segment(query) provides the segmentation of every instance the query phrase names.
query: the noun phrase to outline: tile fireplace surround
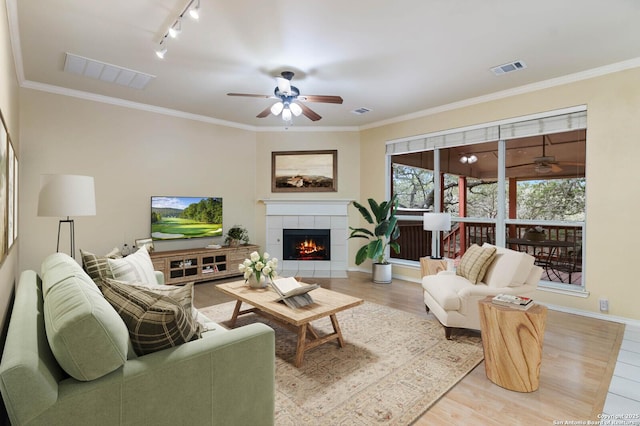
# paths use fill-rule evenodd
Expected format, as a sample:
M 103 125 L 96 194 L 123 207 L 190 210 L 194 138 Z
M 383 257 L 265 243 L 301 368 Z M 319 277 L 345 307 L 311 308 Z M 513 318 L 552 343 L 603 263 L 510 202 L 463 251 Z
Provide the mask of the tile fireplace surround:
M 272 257 L 276 257 L 279 261 L 279 269 L 278 273 L 282 276 L 293 276 L 327 278 L 327 277 L 342 278 L 347 277 L 348 235 L 348 214 L 347 210 L 350 200 L 262 200 L 266 206 L 266 250 Z M 332 259 L 328 261 L 306 260 L 283 260 L 283 229 L 329 229 L 331 237 L 330 251 Z

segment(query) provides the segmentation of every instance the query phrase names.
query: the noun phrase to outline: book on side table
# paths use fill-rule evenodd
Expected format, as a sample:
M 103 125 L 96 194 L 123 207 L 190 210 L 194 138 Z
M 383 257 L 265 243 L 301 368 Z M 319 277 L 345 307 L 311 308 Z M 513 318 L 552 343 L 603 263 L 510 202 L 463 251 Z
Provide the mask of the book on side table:
M 294 277 L 288 277 L 286 278 L 279 278 L 272 280 L 272 286 L 280 297 L 276 301 L 282 302 L 292 308 L 299 308 L 314 303 L 309 292 L 320 287 L 318 284 L 302 285 Z
M 534 305 L 533 300 L 527 297 L 504 294 L 499 294 L 492 298 L 492 303 L 498 305 L 510 307 L 522 310 L 526 310 Z

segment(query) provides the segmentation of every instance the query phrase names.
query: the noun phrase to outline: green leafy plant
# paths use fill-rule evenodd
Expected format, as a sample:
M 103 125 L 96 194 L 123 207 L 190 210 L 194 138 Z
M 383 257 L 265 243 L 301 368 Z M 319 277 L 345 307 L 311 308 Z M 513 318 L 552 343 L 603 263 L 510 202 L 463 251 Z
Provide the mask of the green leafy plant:
M 360 248 L 357 253 L 355 261 L 358 266 L 368 258 L 372 260 L 376 263 L 386 264 L 388 261 L 386 255 L 387 246 L 393 249 L 395 253 L 400 253 L 400 247 L 398 243 L 394 241 L 399 237 L 400 233 L 396 215 L 398 206 L 397 196 L 395 194 L 391 200 L 378 203 L 372 198 L 368 198 L 369 209 L 354 200 L 353 204 L 368 223 L 374 225 L 373 231 L 366 228 L 356 228 L 350 227 L 351 233 L 349 238 L 362 238 L 370 240 L 369 243 Z
M 247 230 L 243 227 L 239 225 L 235 225 L 229 229 L 226 235 L 225 240 L 225 244 L 229 244 L 234 241 L 241 241 L 245 244 L 248 244 L 249 240 L 249 234 Z

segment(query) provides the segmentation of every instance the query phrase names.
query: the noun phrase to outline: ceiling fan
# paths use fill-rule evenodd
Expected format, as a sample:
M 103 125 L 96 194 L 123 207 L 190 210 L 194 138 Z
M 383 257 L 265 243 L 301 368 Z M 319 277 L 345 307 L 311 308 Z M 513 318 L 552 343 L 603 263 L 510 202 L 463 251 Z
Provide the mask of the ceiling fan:
M 228 93 L 227 96 L 236 96 L 278 99 L 276 103 L 259 113 L 256 117 L 261 118 L 267 117 L 270 113 L 276 116 L 282 114 L 282 119 L 287 122 L 291 121 L 292 116 L 304 115 L 313 121 L 319 121 L 322 117 L 303 103 L 301 102 L 312 102 L 342 104 L 343 100 L 340 96 L 322 95 L 300 95 L 299 89 L 291 84 L 291 80 L 295 73 L 291 71 L 283 71 L 280 77 L 276 77 L 277 86 L 275 87 L 273 95 L 248 94 L 238 93 Z
M 532 162 L 508 166 L 507 169 L 526 167 L 533 167 L 533 171 L 537 174 L 559 173 L 563 171 L 561 165 L 568 166 L 585 166 L 581 163 L 571 162 L 557 162 L 555 156 L 546 156 L 546 143 L 545 141 L 546 135 L 542 135 L 542 156 L 534 157 Z

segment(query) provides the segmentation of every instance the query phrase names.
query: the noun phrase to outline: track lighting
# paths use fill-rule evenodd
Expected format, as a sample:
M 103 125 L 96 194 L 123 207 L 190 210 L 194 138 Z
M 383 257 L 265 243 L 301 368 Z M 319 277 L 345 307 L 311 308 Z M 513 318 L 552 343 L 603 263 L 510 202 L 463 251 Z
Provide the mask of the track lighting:
M 168 49 L 161 44 L 156 50 L 155 52 L 157 57 L 161 59 L 164 59 L 164 57 Z
M 168 33 L 168 35 L 172 38 L 176 38 L 177 36 L 181 31 L 181 19 L 180 19 L 176 21 L 173 26 L 169 28 Z
M 174 21 L 167 31 L 163 36 L 160 42 L 160 47 L 155 50 L 156 55 L 161 59 L 163 59 L 167 51 L 165 44 L 168 37 L 172 38 L 176 38 L 182 29 L 182 19 L 185 14 L 188 10 L 190 16 L 197 21 L 199 17 L 200 0 L 190 0 L 182 11 Z
M 199 18 L 200 1 L 198 0 L 197 3 L 197 5 L 191 8 L 189 12 L 190 16 L 195 20 L 198 20 Z M 193 0 L 192 0 L 190 4 L 194 3 L 193 2 Z

